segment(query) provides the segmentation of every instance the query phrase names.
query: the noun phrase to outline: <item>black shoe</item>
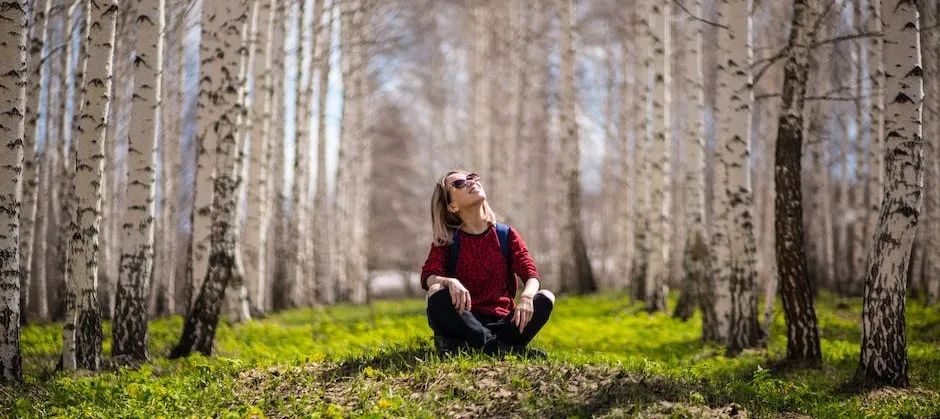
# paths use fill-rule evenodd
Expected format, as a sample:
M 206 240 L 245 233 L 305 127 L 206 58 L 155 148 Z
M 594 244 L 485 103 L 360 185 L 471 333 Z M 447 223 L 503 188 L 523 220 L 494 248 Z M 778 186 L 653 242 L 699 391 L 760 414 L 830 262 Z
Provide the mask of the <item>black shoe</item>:
M 439 335 L 433 335 L 434 343 L 437 354 L 441 357 L 444 357 L 452 355 L 458 352 L 464 345 L 462 340 L 458 338 L 452 338 Z

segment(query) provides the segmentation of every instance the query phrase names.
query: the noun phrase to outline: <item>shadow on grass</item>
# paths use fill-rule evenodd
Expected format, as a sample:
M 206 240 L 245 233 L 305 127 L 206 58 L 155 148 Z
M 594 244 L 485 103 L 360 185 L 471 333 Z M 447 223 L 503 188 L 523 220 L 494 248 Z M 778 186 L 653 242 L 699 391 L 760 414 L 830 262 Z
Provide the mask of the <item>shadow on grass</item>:
M 339 362 L 336 366 L 325 371 L 321 377 L 326 380 L 333 381 L 337 379 L 348 378 L 360 373 L 368 367 L 390 373 L 395 373 L 414 370 L 419 365 L 438 358 L 433 348 L 428 341 L 414 340 L 411 344 L 383 349 L 373 353 L 366 354 Z
M 557 401 L 549 410 L 545 412 L 547 417 L 593 417 L 608 412 L 613 408 L 619 408 L 624 409 L 626 413 L 636 414 L 649 405 L 663 401 L 668 402 L 678 402 L 691 391 L 700 390 L 697 385 L 656 377 L 643 377 L 639 379 L 635 379 L 628 375 L 622 374 L 609 381 L 599 384 L 596 389 L 585 394 L 575 394 L 572 399 Z

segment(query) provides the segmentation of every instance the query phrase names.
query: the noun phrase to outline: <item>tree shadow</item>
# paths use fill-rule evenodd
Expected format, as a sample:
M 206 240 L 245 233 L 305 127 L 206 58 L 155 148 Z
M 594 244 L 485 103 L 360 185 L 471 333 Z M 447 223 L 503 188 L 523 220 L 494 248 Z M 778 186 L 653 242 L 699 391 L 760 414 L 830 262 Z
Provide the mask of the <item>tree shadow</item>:
M 677 401 L 680 393 L 685 389 L 675 383 L 663 380 L 655 379 L 653 380 L 642 380 L 638 382 L 632 382 L 624 380 L 616 380 L 599 386 L 597 390 L 580 402 L 572 403 L 563 403 L 550 413 L 549 417 L 569 417 L 573 416 L 586 417 L 593 417 L 608 411 L 613 407 L 629 405 L 635 412 L 650 404 L 660 401 Z
M 376 352 L 364 354 L 353 358 L 344 360 L 321 373 L 321 379 L 331 381 L 352 377 L 359 374 L 368 367 L 388 373 L 396 373 L 413 370 L 419 365 L 437 358 L 437 354 L 429 342 L 422 340 L 414 340 L 412 344 L 380 349 Z

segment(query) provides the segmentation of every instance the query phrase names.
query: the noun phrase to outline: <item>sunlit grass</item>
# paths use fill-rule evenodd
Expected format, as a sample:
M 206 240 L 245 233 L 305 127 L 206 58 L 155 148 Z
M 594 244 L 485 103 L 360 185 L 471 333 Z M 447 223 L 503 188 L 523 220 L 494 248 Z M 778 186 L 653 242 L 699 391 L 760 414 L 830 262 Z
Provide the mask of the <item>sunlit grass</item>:
M 150 351 L 153 361 L 139 369 L 72 375 L 52 372 L 62 345 L 60 325 L 31 325 L 22 332 L 26 384 L 12 388 L 0 388 L 0 416 L 131 417 L 230 416 L 304 416 L 359 415 L 437 417 L 456 414 L 487 415 L 494 409 L 510 409 L 526 416 L 579 416 L 609 413 L 632 416 L 653 410 L 659 414 L 700 416 L 716 409 L 743 409 L 758 417 L 790 411 L 818 417 L 897 416 L 923 417 L 940 414 L 940 310 L 911 301 L 908 308 L 908 344 L 912 388 L 904 391 L 883 390 L 867 393 L 844 391 L 843 386 L 852 375 L 858 361 L 860 301 L 824 296 L 817 302 L 825 364 L 822 370 L 786 370 L 771 369 L 785 354 L 785 330 L 782 313 L 777 314 L 766 350 L 748 350 L 737 358 L 725 358 L 723 348 L 700 343 L 700 316 L 683 323 L 665 314 L 647 314 L 639 304 L 631 304 L 620 294 L 559 298 L 551 320 L 532 344 L 550 351 L 549 360 L 537 361 L 512 358 L 500 361 L 476 355 L 463 355 L 442 361 L 432 354 L 423 300 L 385 301 L 366 306 L 349 305 L 284 312 L 233 327 L 223 323 L 218 329 L 215 356 L 171 361 L 164 359 L 183 326 L 180 317 L 156 320 L 150 326 Z

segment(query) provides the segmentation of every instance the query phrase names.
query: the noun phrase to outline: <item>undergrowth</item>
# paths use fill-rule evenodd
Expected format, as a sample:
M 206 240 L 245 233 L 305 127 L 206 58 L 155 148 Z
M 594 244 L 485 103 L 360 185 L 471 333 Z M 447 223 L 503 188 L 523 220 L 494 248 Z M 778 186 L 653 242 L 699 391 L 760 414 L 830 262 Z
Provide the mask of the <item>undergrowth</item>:
M 532 344 L 550 352 L 548 360 L 494 359 L 470 353 L 442 360 L 433 353 L 422 300 L 385 301 L 366 306 L 340 306 L 282 312 L 241 325 L 219 326 L 214 357 L 194 356 L 173 362 L 165 358 L 183 327 L 179 316 L 151 322 L 149 348 L 152 360 L 138 369 L 120 368 L 94 373 L 65 374 L 54 370 L 61 346 L 61 325 L 29 325 L 22 332 L 25 383 L 12 387 L 0 387 L 0 416 L 17 417 L 342 417 L 346 416 L 475 417 L 663 416 L 667 417 L 807 415 L 814 417 L 940 417 L 940 311 L 911 300 L 907 314 L 911 388 L 857 391 L 847 385 L 858 362 L 860 301 L 823 295 L 817 302 L 825 366 L 819 370 L 788 369 L 779 362 L 785 355 L 785 329 L 782 314 L 776 316 L 768 346 L 728 358 L 721 347 L 700 343 L 700 316 L 683 323 L 665 314 L 649 314 L 620 294 L 558 298 L 551 320 Z

